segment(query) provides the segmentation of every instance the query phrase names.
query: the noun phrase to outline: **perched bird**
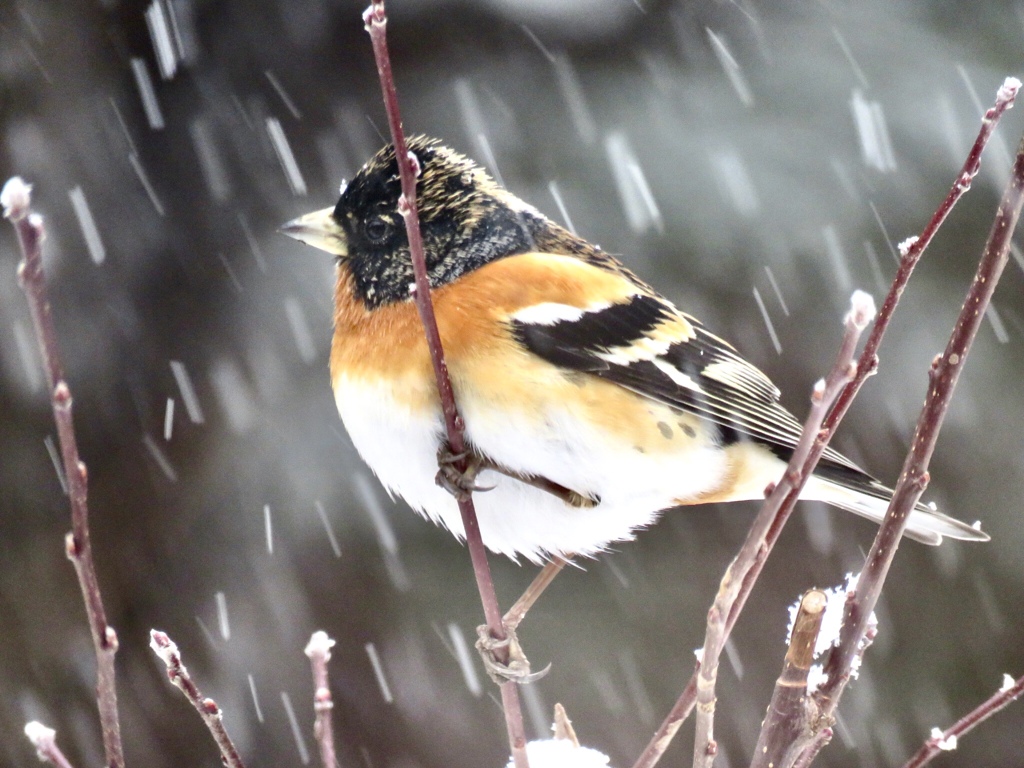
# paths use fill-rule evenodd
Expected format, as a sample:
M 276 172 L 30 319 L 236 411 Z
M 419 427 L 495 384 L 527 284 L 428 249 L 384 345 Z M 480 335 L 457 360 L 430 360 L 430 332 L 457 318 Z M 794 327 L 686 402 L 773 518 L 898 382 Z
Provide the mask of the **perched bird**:
M 416 136 L 407 145 L 418 160 L 417 200 L 435 313 L 478 484 L 491 489 L 474 495 L 483 541 L 493 551 L 541 562 L 553 555 L 594 555 L 655 521 L 661 511 L 675 506 L 762 498 L 766 486 L 780 479 L 802 427 L 779 403 L 779 391 L 765 375 L 694 318 L 682 312 L 606 252 L 564 229 L 500 186 L 473 161 L 431 139 Z M 334 323 L 330 370 L 338 410 L 356 449 L 390 492 L 461 538 L 464 534 L 460 513 L 449 492 L 461 486 L 446 460 L 443 421 L 425 336 L 409 289 L 414 280 L 405 226 L 396 208 L 401 189 L 393 146 L 381 149 L 344 188 L 336 205 L 292 220 L 280 231 L 337 257 Z M 828 450 L 802 494 L 877 521 L 883 516 L 892 492 L 835 450 Z M 983 532 L 921 504 L 910 516 L 907 536 L 934 545 L 944 536 L 980 542 L 988 538 Z

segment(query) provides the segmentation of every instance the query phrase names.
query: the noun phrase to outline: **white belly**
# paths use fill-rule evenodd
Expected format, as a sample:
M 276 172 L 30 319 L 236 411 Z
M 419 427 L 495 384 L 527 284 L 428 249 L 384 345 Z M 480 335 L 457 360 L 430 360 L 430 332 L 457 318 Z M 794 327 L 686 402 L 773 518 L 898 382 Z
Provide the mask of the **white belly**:
M 543 476 L 573 490 L 601 498 L 597 507 L 580 509 L 569 506 L 555 496 L 488 469 L 480 474 L 478 483 L 495 489 L 473 494 L 484 544 L 493 551 L 539 563 L 552 554 L 594 555 L 604 550 L 609 543 L 631 539 L 637 529 L 653 523 L 659 511 L 674 505 L 676 499 L 696 498 L 717 488 L 727 470 L 724 452 L 716 447 L 687 448 L 685 458 L 668 451 L 653 455 L 622 446 L 567 412 L 549 412 L 525 419 L 488 407 L 487 402 L 460 402 L 471 444 L 498 463 L 520 473 Z M 465 533 L 456 501 L 435 483 L 438 447 L 443 430 L 439 411 L 431 418 L 401 406 L 386 385 L 374 386 L 340 377 L 334 384 L 339 413 L 358 451 L 390 493 L 401 497 L 414 509 L 462 538 Z

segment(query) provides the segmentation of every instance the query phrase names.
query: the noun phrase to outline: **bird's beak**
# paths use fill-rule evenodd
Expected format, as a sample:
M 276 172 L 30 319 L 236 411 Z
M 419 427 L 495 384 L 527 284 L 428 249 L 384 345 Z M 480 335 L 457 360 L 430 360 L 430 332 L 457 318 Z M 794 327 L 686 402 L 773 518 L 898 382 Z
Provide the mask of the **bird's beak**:
M 299 217 L 286 223 L 279 228 L 279 232 L 314 247 L 339 257 L 348 257 L 347 243 L 344 231 L 333 216 L 333 208 L 329 207 Z

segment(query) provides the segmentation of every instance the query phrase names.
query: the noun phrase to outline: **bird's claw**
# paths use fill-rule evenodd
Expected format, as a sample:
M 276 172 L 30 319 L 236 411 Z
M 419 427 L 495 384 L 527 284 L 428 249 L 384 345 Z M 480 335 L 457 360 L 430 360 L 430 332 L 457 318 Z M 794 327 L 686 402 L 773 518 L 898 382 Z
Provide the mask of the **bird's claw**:
M 438 449 L 437 458 L 439 469 L 435 476 L 435 483 L 455 497 L 459 501 L 467 500 L 472 492 L 484 492 L 492 490 L 497 486 L 487 486 L 476 484 L 476 478 L 482 468 L 482 461 L 474 454 L 468 450 L 458 453 L 453 453 L 450 447 L 446 442 Z M 465 460 L 467 465 L 465 471 L 460 471 L 456 465 Z
M 506 638 L 501 641 L 492 635 L 488 625 L 482 625 L 476 628 L 478 637 L 475 646 L 480 654 L 487 674 L 496 684 L 500 685 L 510 681 L 519 684 L 528 684 L 540 679 L 548 674 L 551 668 L 551 664 L 536 672 L 532 672 L 529 661 L 522 650 L 514 629 L 505 624 Z M 507 652 L 508 662 L 501 662 L 496 655 L 502 650 Z

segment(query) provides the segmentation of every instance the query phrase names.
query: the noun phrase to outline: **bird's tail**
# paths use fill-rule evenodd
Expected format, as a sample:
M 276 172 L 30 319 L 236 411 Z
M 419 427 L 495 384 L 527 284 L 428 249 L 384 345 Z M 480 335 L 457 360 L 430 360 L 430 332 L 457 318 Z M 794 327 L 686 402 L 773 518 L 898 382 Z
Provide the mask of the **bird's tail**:
M 843 467 L 820 466 L 808 483 L 802 498 L 819 500 L 881 523 L 894 491 L 866 475 L 855 473 Z M 990 537 L 978 528 L 939 512 L 932 506 L 920 502 L 910 514 L 905 535 L 917 541 L 931 545 L 939 545 L 945 537 L 968 541 L 988 541 Z

